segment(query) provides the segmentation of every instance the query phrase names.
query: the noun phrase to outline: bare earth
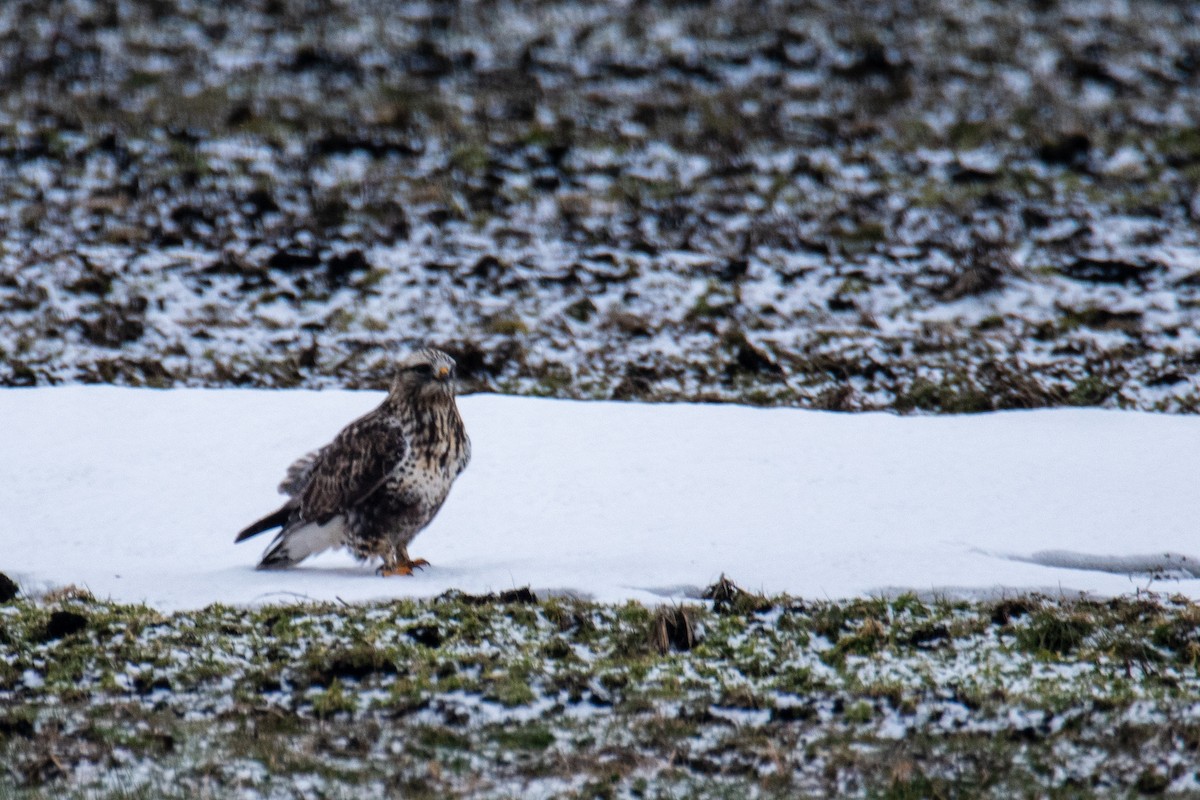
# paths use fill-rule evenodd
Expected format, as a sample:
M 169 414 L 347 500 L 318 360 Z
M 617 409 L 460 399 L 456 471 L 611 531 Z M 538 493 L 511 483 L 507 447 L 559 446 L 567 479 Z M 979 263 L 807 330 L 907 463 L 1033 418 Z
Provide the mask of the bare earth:
M 919 2 L 850 10 L 839 3 L 721 4 L 278 2 L 217 7 L 207 3 L 5 3 L 0 28 L 0 383 L 23 385 L 75 380 L 157 385 L 381 386 L 397 347 L 428 340 L 456 353 L 473 388 L 569 397 L 720 400 L 833 408 L 964 411 L 1067 404 L 1197 411 L 1200 362 L 1200 194 L 1200 10 L 1193 4 Z

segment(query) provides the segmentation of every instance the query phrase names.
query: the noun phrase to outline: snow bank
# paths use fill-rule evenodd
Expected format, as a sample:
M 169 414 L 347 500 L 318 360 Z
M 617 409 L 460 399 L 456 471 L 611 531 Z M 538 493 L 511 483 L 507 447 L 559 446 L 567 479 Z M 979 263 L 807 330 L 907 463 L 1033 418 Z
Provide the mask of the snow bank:
M 691 597 L 723 572 L 749 589 L 831 598 L 901 590 L 979 594 L 1024 590 L 1118 594 L 1148 588 L 1200 597 L 1194 570 L 1200 498 L 1195 486 L 1200 448 L 1200 418 L 1094 410 L 1014 412 L 964 417 L 853 415 L 729 406 L 585 403 L 483 395 L 460 399 L 476 456 L 439 516 L 410 549 L 434 566 L 411 578 L 381 578 L 343 553 L 321 556 L 292 571 L 261 573 L 252 569 L 269 536 L 234 546 L 235 531 L 281 502 L 274 489 L 290 460 L 328 440 L 341 426 L 379 401 L 378 393 L 334 391 L 152 390 L 72 386 L 0 392 L 0 567 L 30 591 L 74 583 L 105 597 L 174 609 L 213 603 L 261 603 L 303 598 L 356 600 L 403 595 L 432 596 L 451 588 L 486 593 L 525 585 L 605 600 Z

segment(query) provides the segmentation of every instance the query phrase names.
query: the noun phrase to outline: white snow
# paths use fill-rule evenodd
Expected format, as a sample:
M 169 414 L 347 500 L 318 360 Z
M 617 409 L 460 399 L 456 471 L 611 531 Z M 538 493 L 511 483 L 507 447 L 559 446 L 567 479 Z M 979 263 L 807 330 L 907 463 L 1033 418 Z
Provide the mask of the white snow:
M 726 406 L 589 403 L 482 395 L 461 398 L 460 405 L 474 444 L 474 459 L 433 524 L 416 539 L 410 551 L 433 565 L 412 578 L 381 578 L 340 551 L 316 557 L 290 572 L 257 572 L 253 568 L 270 534 L 234 546 L 234 533 L 281 502 L 274 488 L 288 464 L 380 401 L 380 393 L 339 391 L 155 390 L 70 386 L 0 391 L 0 568 L 31 593 L 73 583 L 101 596 L 168 609 L 309 599 L 352 601 L 400 595 L 431 596 L 452 589 L 483 593 L 524 586 L 614 601 L 630 598 L 656 602 L 693 596 L 724 573 L 748 589 L 830 598 L 899 591 L 986 595 L 1024 590 L 1115 595 L 1146 589 L 1200 597 L 1200 583 L 1188 567 L 1196 563 L 1200 495 L 1194 485 L 1200 453 L 1200 418 L 1097 410 L 1054 410 L 953 417 L 904 417 Z

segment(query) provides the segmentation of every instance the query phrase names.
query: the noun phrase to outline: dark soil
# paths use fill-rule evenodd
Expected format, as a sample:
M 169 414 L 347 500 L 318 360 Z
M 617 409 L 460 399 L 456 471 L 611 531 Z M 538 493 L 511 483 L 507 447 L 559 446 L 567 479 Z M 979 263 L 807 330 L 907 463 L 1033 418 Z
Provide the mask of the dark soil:
M 721 400 L 840 409 L 971 411 L 1075 404 L 1187 411 L 1200 409 L 1200 236 L 1200 6 L 1187 3 L 794 3 L 394 3 L 278 0 L 232 4 L 101 0 L 66 4 L 10 0 L 0 15 L 0 384 L 18 386 L 74 381 L 145 385 L 382 387 L 400 349 L 429 341 L 457 355 L 469 389 L 587 398 Z

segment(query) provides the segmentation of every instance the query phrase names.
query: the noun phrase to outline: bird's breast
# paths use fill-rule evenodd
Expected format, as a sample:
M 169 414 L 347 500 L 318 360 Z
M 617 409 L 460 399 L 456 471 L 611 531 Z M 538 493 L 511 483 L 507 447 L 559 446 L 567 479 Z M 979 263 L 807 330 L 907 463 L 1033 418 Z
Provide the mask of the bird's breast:
M 391 473 L 389 481 L 392 491 L 406 496 L 410 502 L 422 505 L 438 506 L 444 501 L 450 489 L 454 476 L 441 467 L 438 459 L 426 457 L 411 457 L 406 459 Z

